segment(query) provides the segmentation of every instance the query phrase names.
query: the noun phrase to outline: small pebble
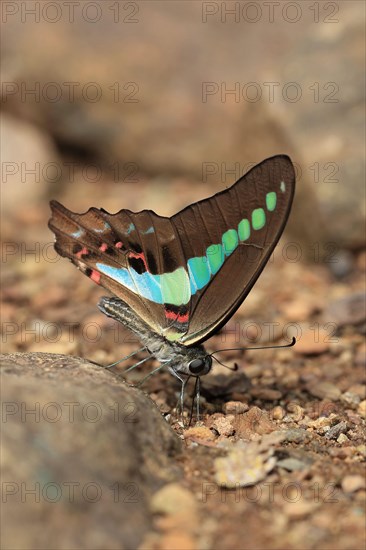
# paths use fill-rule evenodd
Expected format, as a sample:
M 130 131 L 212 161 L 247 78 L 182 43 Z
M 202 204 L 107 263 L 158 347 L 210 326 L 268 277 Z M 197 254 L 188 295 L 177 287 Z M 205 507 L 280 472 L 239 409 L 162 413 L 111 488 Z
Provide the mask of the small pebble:
M 150 506 L 153 513 L 165 514 L 168 515 L 173 515 L 177 514 L 179 510 L 184 511 L 186 510 L 192 512 L 197 508 L 196 500 L 193 494 L 181 485 L 178 483 L 169 483 L 155 493 L 150 502 Z
M 334 342 L 330 348 L 329 350 L 330 354 L 336 357 L 338 357 L 344 350 L 344 346 L 342 343 L 338 342 Z
M 296 388 L 299 384 L 299 380 L 300 378 L 298 373 L 294 372 L 286 374 L 281 381 L 284 386 L 289 389 Z
M 313 383 L 308 385 L 308 390 L 310 394 L 321 399 L 328 399 L 332 401 L 338 401 L 341 395 L 341 392 L 338 387 L 331 383 L 327 382 L 319 382 Z
M 303 462 L 301 460 L 294 458 L 290 457 L 281 460 L 277 462 L 277 466 L 278 466 L 288 471 L 299 471 L 304 469 L 307 465 Z
M 271 415 L 273 419 L 278 420 L 282 420 L 286 414 L 284 409 L 280 406 L 277 406 L 273 408 L 272 413 Z
M 259 388 L 255 387 L 250 390 L 251 395 L 256 398 L 258 399 L 270 401 L 276 401 L 282 398 L 282 393 L 278 390 L 276 390 L 268 388 Z
M 249 404 L 238 401 L 229 401 L 223 405 L 223 410 L 225 414 L 232 414 L 236 415 L 237 414 L 241 414 L 249 410 Z
M 316 334 L 312 331 L 305 331 L 294 347 L 294 352 L 300 355 L 319 355 L 324 353 L 329 350 L 329 334 L 324 330 L 319 330 L 319 334 Z
M 354 260 L 353 255 L 350 251 L 346 250 L 339 250 L 337 253 L 337 262 L 329 262 L 329 267 L 335 277 L 341 279 L 345 277 L 351 273 L 354 268 Z
M 358 407 L 357 406 L 360 402 L 360 397 L 357 395 L 348 391 L 341 395 L 341 401 L 350 406 L 354 408 Z
M 321 433 L 323 433 L 329 429 L 333 419 L 334 419 L 335 415 L 331 415 L 328 417 L 321 416 L 313 420 L 309 421 L 308 424 L 309 427 L 312 428 Z
M 282 306 L 282 311 L 283 313 L 289 321 L 299 322 L 300 321 L 306 321 L 312 314 L 316 309 L 316 304 L 312 303 L 307 299 L 300 299 L 300 298 Z
M 334 457 L 342 459 L 346 459 L 350 457 L 355 453 L 354 448 L 349 446 L 344 446 L 346 447 L 334 447 L 329 449 L 328 452 L 331 457 Z
M 342 480 L 341 484 L 342 488 L 345 493 L 352 493 L 361 489 L 364 489 L 366 485 L 364 476 L 359 475 L 346 475 Z
M 250 486 L 266 478 L 268 474 L 272 471 L 276 463 L 273 446 L 268 439 L 263 438 L 261 442 L 255 442 L 243 443 L 241 440 L 232 446 L 225 457 L 216 458 L 214 462 L 215 472 L 215 480 L 221 486 L 229 488 Z
M 349 409 L 345 411 L 347 415 L 349 421 L 353 424 L 357 426 L 362 424 L 362 419 L 358 413 L 357 415 L 357 412 L 350 409 Z
M 299 421 L 304 417 L 304 409 L 298 404 L 293 402 L 289 402 L 287 406 L 287 410 L 291 413 L 291 415 L 295 417 L 294 420 Z
M 304 518 L 308 516 L 318 508 L 319 504 L 302 500 L 299 500 L 295 502 L 290 502 L 286 503 L 283 509 L 285 514 L 291 519 L 299 519 Z
M 335 412 L 336 413 L 338 409 L 337 405 L 333 402 L 325 400 L 318 404 L 318 416 L 325 417 L 330 417 L 335 418 L 336 416 Z
M 341 433 L 337 439 L 337 442 L 340 444 L 342 444 L 350 441 L 348 437 L 343 433 Z
M 349 387 L 347 391 L 353 393 L 351 394 L 355 394 L 360 397 L 361 400 L 366 399 L 366 386 L 363 384 L 355 384 L 350 387 Z
M 347 349 L 340 354 L 338 361 L 338 368 L 344 367 L 348 367 L 353 361 L 353 353 L 351 350 Z
M 336 439 L 340 436 L 339 435 L 346 432 L 348 428 L 346 421 L 342 421 L 333 426 L 327 431 L 325 435 L 326 439 Z
M 305 430 L 298 428 L 294 428 L 286 431 L 284 435 L 285 435 L 285 440 L 289 442 L 300 443 L 304 441 L 309 437 L 309 436 Z
M 271 433 L 275 429 L 275 425 L 271 421 L 267 412 L 257 407 L 251 407 L 248 412 L 241 415 L 236 415 L 234 418 L 234 426 L 236 434 L 243 439 L 250 439 L 254 434 L 261 435 Z
M 213 433 L 208 427 L 204 426 L 199 426 L 191 428 L 190 428 L 184 431 L 184 438 L 187 439 L 193 439 L 207 441 L 212 441 L 215 439 L 215 435 Z
M 366 458 L 366 445 L 364 444 L 356 446 L 356 449 L 359 454 L 365 458 Z
M 362 417 L 365 417 L 366 415 L 366 400 L 364 400 L 360 402 L 358 406 L 357 411 Z
M 248 378 L 254 378 L 258 377 L 262 375 L 262 368 L 258 365 L 247 365 L 245 368 L 245 373 Z
M 232 415 L 227 415 L 229 416 L 217 418 L 214 422 L 212 426 L 220 435 L 229 436 L 233 435 L 234 431 L 234 428 L 232 422 L 234 420 L 234 416 Z

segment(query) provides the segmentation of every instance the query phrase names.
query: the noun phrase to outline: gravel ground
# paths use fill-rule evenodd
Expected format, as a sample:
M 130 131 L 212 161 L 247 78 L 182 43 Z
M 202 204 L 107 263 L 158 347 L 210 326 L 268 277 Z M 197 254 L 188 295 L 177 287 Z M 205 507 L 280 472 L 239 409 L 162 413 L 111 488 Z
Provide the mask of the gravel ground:
M 181 477 L 161 487 L 149 501 L 149 523 L 139 548 L 144 549 L 279 549 L 360 549 L 364 547 L 365 447 L 366 380 L 365 375 L 365 306 L 363 292 L 366 258 L 365 252 L 348 253 L 346 258 L 336 255 L 335 262 L 304 262 L 284 261 L 282 253 L 287 241 L 281 241 L 271 261 L 248 298 L 222 331 L 207 342 L 207 349 L 280 345 L 296 336 L 298 341 L 294 348 L 220 352 L 217 357 L 230 367 L 238 365 L 236 373 L 216 364 L 213 372 L 202 380 L 201 420 L 197 424 L 195 416 L 189 426 L 189 412 L 193 387 L 187 391 L 184 420 L 175 410 L 180 387 L 168 372 L 161 372 L 150 378 L 143 386 L 183 444 L 174 461 L 183 473 Z M 2 306 L 4 352 L 41 352 L 83 357 L 97 364 L 107 365 L 139 348 L 138 342 L 114 322 L 97 311 L 96 302 L 103 291 L 84 277 L 70 264 L 53 256 L 46 229 L 47 207 L 46 203 L 21 210 L 4 224 L 8 247 L 3 273 Z M 125 376 L 134 385 L 156 365 L 151 361 Z M 187 180 L 184 184 L 185 196 L 195 198 L 196 187 Z M 122 378 L 124 369 L 133 364 L 132 359 L 110 370 Z M 135 201 L 132 190 L 126 190 L 123 202 Z M 341 278 L 336 268 L 341 261 L 347 264 Z M 148 429 L 142 417 L 138 430 Z M 173 182 L 172 187 L 182 188 L 182 182 Z M 154 453 L 161 452 L 158 441 Z

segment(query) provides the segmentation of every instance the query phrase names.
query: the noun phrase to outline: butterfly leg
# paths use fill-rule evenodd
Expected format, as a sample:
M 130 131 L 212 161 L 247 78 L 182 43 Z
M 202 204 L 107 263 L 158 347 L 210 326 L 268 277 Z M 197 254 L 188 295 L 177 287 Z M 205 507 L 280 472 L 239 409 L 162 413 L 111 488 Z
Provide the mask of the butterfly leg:
M 200 402 L 200 377 L 197 376 L 196 378 L 193 395 L 190 414 L 189 425 L 191 425 L 192 419 L 193 417 L 194 403 L 196 400 L 196 421 L 199 422 L 200 418 L 199 410 Z
M 113 367 L 118 364 L 132 357 L 142 351 L 146 350 L 148 348 L 144 347 L 136 350 L 128 355 L 109 365 L 104 366 L 103 368 L 109 368 Z M 141 363 L 138 363 L 134 366 L 136 366 Z M 150 357 L 151 356 L 147 357 L 150 358 Z
M 184 417 L 183 419 L 184 407 L 184 393 L 186 384 L 188 379 L 182 379 L 180 378 L 182 384 L 181 387 L 179 402 L 180 404 L 180 412 L 182 423 L 184 419 Z
M 196 380 L 195 388 L 196 390 L 196 406 L 197 422 L 199 422 L 200 418 L 200 377 L 197 377 Z
M 165 365 L 163 364 L 161 365 L 160 365 L 148 374 L 141 380 L 139 382 L 136 387 L 140 387 L 146 380 L 152 376 L 157 372 L 162 369 Z
M 183 420 L 184 404 L 184 393 L 186 385 L 190 377 L 189 376 L 185 378 L 181 377 L 175 370 L 171 369 L 169 369 L 172 374 L 181 382 L 181 387 L 180 394 L 176 408 L 177 410 L 179 405 L 181 420 L 182 422 Z

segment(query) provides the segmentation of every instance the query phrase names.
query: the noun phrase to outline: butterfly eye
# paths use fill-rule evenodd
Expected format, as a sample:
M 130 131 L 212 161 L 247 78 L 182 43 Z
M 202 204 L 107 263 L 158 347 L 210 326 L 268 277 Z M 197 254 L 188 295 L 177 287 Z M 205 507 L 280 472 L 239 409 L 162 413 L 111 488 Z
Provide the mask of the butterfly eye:
M 203 371 L 205 367 L 205 363 L 203 359 L 195 359 L 191 361 L 188 366 L 189 370 L 192 374 L 199 374 Z

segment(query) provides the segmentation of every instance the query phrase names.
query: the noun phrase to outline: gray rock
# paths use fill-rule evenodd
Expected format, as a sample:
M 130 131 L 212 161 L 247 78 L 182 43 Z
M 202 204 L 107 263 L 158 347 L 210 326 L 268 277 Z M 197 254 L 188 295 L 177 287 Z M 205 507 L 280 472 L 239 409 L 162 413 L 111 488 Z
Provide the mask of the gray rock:
M 286 430 L 284 436 L 285 434 L 285 440 L 288 442 L 300 443 L 306 440 L 309 436 L 305 430 L 298 428 L 291 428 L 293 429 Z
M 179 440 L 159 413 L 152 401 L 140 391 L 127 385 L 106 370 L 79 358 L 51 354 L 33 353 L 25 354 L 18 353 L 1 356 L 3 413 L 2 422 L 2 456 L 3 520 L 2 541 L 5 548 L 63 548 L 108 549 L 136 548 L 151 525 L 148 500 L 157 488 L 180 477 L 180 471 L 173 463 L 172 456 L 180 450 Z
M 325 438 L 328 439 L 336 439 L 338 438 L 340 434 L 347 432 L 348 427 L 346 422 L 345 421 L 341 421 L 335 425 L 330 428 L 325 434 Z
M 277 466 L 282 468 L 288 471 L 297 471 L 302 470 L 307 467 L 307 464 L 298 459 L 290 457 L 288 457 L 277 462 Z

